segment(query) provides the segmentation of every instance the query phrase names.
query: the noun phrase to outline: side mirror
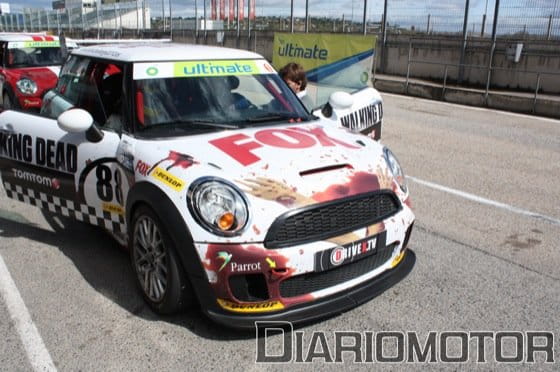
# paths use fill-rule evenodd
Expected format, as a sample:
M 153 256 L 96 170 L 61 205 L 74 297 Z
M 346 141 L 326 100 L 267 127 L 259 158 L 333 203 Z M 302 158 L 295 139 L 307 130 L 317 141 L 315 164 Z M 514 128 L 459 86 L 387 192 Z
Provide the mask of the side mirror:
M 354 102 L 352 95 L 345 92 L 339 91 L 331 94 L 328 101 L 334 110 L 343 110 L 350 109 Z
M 87 131 L 93 124 L 93 118 L 90 113 L 85 110 L 78 108 L 74 108 L 64 112 L 58 116 L 57 121 L 58 126 L 63 130 L 70 133 L 79 133 Z
M 104 135 L 98 127 L 93 124 L 94 121 L 92 116 L 88 111 L 78 108 L 72 108 L 59 115 L 57 121 L 58 126 L 63 130 L 70 133 L 81 133 L 86 132 L 86 138 L 92 142 L 100 142 Z

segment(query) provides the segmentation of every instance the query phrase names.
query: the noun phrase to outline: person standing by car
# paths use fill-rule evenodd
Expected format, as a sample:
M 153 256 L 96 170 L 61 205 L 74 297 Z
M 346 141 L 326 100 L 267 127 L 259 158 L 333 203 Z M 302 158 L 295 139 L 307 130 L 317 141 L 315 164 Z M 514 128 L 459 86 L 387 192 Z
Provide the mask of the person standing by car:
M 294 62 L 290 62 L 279 70 L 279 74 L 281 77 L 302 102 L 308 110 L 312 109 L 314 105 L 312 99 L 307 93 L 306 86 L 307 88 L 307 80 L 305 71 L 303 67 L 299 64 Z

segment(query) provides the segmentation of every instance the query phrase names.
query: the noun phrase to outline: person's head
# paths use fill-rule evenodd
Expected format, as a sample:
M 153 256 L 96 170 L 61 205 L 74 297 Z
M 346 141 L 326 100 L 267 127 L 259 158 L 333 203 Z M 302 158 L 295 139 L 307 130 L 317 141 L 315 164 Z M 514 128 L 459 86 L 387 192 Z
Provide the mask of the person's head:
M 305 90 L 307 84 L 307 80 L 304 68 L 300 64 L 293 62 L 291 62 L 286 65 L 280 69 L 279 73 L 281 77 L 295 93 Z

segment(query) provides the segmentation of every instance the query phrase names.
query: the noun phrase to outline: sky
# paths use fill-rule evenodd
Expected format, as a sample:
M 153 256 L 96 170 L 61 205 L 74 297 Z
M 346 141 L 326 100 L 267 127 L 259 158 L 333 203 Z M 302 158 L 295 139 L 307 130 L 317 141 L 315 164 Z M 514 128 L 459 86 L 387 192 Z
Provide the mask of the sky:
M 413 24 L 426 24 L 429 14 L 431 23 L 435 27 L 453 23 L 453 27 L 462 27 L 462 21 L 465 9 L 465 0 L 388 0 L 388 22 L 409 27 Z M 500 18 L 510 17 L 511 23 L 546 23 L 546 19 L 553 12 L 558 19 L 555 25 L 560 26 L 560 0 L 500 0 Z M 340 18 L 343 14 L 346 19 L 361 23 L 364 0 L 309 0 L 309 14 L 314 17 Z M 195 0 L 144 0 L 151 9 L 152 16 L 161 17 L 162 5 L 166 15 L 169 16 L 170 1 L 172 10 L 173 16 L 194 17 Z M 256 10 L 257 16 L 278 15 L 286 17 L 290 16 L 290 0 L 257 0 Z M 495 0 L 470 0 L 469 23 L 482 24 L 482 15 L 486 13 L 489 21 L 493 18 Z M 12 12 L 21 12 L 23 8 L 30 8 L 50 10 L 52 6 L 52 0 L 22 0 L 12 1 L 0 0 L 0 2 L 9 2 Z M 368 0 L 367 21 L 380 22 L 383 11 L 384 0 Z M 305 0 L 294 0 L 295 17 L 305 17 Z M 199 17 L 202 17 L 204 0 L 196 0 Z M 208 17 L 210 14 L 210 0 L 206 0 Z M 245 0 L 245 14 L 247 4 Z M 138 0 L 141 5 L 142 0 Z
M 353 10 L 355 18 L 360 19 L 363 9 L 363 0 L 309 0 L 310 14 L 333 14 L 338 15 L 344 13 L 349 17 Z M 450 0 L 446 1 L 436 0 L 389 0 L 389 7 L 401 10 L 420 10 L 429 8 L 430 6 L 455 12 L 459 11 L 463 13 L 465 0 Z M 290 0 L 257 0 L 257 15 L 282 14 L 290 15 Z M 0 2 L 8 2 L 13 12 L 25 8 L 52 9 L 52 0 L 22 0 L 12 1 L 0 0 Z M 194 14 L 194 8 L 195 0 L 171 0 L 173 12 L 177 14 L 181 13 Z M 383 10 L 383 0 L 368 0 L 368 13 L 381 14 Z M 485 6 L 486 0 L 470 0 L 471 11 L 482 14 Z M 296 16 L 305 16 L 305 0 L 294 0 L 294 5 Z M 152 7 L 154 12 L 161 11 L 162 0 L 146 0 Z M 202 15 L 203 0 L 197 0 L 199 12 Z M 164 0 L 164 6 L 168 12 L 169 0 Z M 210 7 L 210 0 L 206 0 L 207 6 Z M 493 6 L 494 0 L 487 0 Z M 539 0 L 549 2 L 556 0 Z M 508 0 L 502 0 L 503 4 Z M 427 14 L 427 10 L 422 12 Z M 518 2 L 521 0 L 513 0 Z

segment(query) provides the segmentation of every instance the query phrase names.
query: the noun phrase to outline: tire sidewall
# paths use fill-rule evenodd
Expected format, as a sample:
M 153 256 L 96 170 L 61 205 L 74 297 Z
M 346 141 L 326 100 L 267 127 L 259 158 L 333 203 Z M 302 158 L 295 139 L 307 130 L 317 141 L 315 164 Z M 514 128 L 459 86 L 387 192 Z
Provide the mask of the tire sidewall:
M 193 296 L 189 295 L 190 284 L 176 252 L 173 240 L 165 228 L 157 214 L 148 207 L 144 205 L 138 207 L 134 213 L 132 220 L 130 243 L 130 251 L 131 261 L 137 284 L 145 300 L 156 313 L 163 314 L 169 314 L 177 312 L 189 306 Z M 156 303 L 148 297 L 143 288 L 139 278 L 135 261 L 135 231 L 137 227 L 137 223 L 141 216 L 146 216 L 153 220 L 159 230 L 164 246 L 166 256 L 167 278 L 167 287 L 162 300 Z

